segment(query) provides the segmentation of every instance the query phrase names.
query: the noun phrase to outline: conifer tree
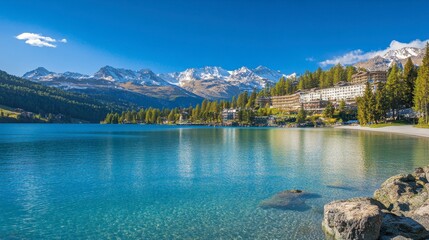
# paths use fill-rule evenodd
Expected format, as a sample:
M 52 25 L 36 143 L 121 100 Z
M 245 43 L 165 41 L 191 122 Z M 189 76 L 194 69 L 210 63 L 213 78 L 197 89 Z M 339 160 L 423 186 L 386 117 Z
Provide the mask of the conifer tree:
M 426 45 L 426 52 L 422 64 L 419 69 L 418 74 L 416 81 L 414 93 L 414 108 L 420 115 L 419 123 L 428 125 L 429 103 L 429 41 Z
M 380 82 L 379 84 L 378 82 L 377 89 L 375 95 L 375 103 L 376 101 L 375 108 L 375 118 L 376 122 L 383 121 L 385 121 L 385 119 L 389 106 L 389 104 L 385 89 L 385 84 Z
M 332 117 L 334 113 L 335 109 L 333 105 L 329 100 L 327 104 L 327 105 L 324 110 L 323 113 L 324 116 L 328 118 L 332 118 Z
M 296 119 L 296 122 L 299 123 L 304 123 L 306 118 L 306 110 L 305 112 L 304 108 L 301 107 L 298 112 Z
M 406 86 L 404 94 L 404 103 L 407 108 L 411 107 L 413 106 L 414 94 L 414 89 L 415 83 L 417 76 L 417 70 L 412 61 L 409 57 L 404 67 L 403 76 L 404 81 Z
M 401 78 L 400 77 L 400 71 L 397 65 L 395 64 L 394 64 L 388 76 L 388 78 L 386 84 L 386 93 L 388 98 L 389 104 L 389 106 L 392 112 L 392 116 L 395 120 L 396 119 L 398 114 L 398 110 L 400 109 L 403 104 L 405 85 Z

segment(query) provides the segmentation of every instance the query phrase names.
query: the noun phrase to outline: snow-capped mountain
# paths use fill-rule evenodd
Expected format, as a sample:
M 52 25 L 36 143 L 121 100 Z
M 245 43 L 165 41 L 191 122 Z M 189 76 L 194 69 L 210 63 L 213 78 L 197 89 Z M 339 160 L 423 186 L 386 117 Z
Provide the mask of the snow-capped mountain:
M 89 77 L 91 76 L 87 75 L 74 72 L 70 72 L 69 71 L 65 72 L 61 74 L 58 75 L 64 77 L 66 78 L 81 79 L 91 78 Z
M 281 77 L 285 77 L 286 76 L 279 71 L 275 71 L 263 66 L 258 66 L 257 68 L 253 69 L 253 72 L 258 76 L 264 79 L 267 79 L 275 82 L 279 80 Z
M 387 52 L 380 56 L 376 56 L 366 61 L 357 63 L 356 62 L 355 67 L 360 67 L 365 68 L 372 71 L 376 71 L 380 70 L 385 71 L 394 64 L 396 64 L 400 67 L 404 66 L 409 57 L 410 57 L 414 64 L 419 65 L 421 64 L 425 52 L 424 48 L 405 47 L 400 49 L 387 51 Z
M 110 66 L 105 66 L 98 71 L 94 74 L 94 78 L 104 80 L 120 83 L 132 82 L 143 85 L 152 85 L 161 86 L 170 85 L 166 81 L 158 76 L 149 69 L 144 69 L 137 71 L 126 69 L 118 68 L 114 68 Z
M 42 67 L 41 67 L 36 68 L 36 69 L 26 73 L 23 76 L 23 78 L 34 81 L 51 81 L 57 78 L 65 78 L 78 79 L 82 79 L 89 78 L 89 76 L 83 74 L 71 72 L 59 73 L 52 72 Z
M 262 89 L 268 84 L 272 84 L 278 81 L 282 77 L 290 77 L 277 71 L 275 71 L 263 66 L 258 66 L 257 68 L 251 69 L 244 67 L 234 70 L 227 70 L 221 67 L 209 66 L 199 68 L 189 68 L 182 72 L 178 72 L 159 74 L 157 75 L 170 83 L 177 85 L 203 97 L 212 99 L 221 98 L 229 98 L 238 93 L 245 90 L 250 91 L 254 89 Z M 217 90 L 221 94 L 216 94 Z
M 174 73 L 170 75 L 172 76 L 176 75 L 180 86 L 184 84 L 184 82 L 198 80 L 203 80 L 220 79 L 225 80 L 230 74 L 228 71 L 220 67 L 216 67 L 206 66 L 208 67 L 198 68 L 191 68 L 185 70 L 185 71 L 178 73 Z
M 165 95 L 172 95 L 186 96 L 194 98 L 197 96 L 210 99 L 228 99 L 237 94 L 245 90 L 250 91 L 254 89 L 262 89 L 268 84 L 273 84 L 278 81 L 281 77 L 294 77 L 294 74 L 288 76 L 281 73 L 262 66 L 252 69 L 245 67 L 230 71 L 223 68 L 210 66 L 199 68 L 189 68 L 182 72 L 178 72 L 157 74 L 148 69 L 134 70 L 104 66 L 91 76 L 73 72 L 57 73 L 53 72 L 41 67 L 24 74 L 23 78 L 42 83 L 54 87 L 58 87 L 64 89 L 85 89 L 89 91 L 90 89 L 111 88 L 128 90 L 159 97 Z
M 40 67 L 24 74 L 23 78 L 40 83 L 47 86 L 59 88 L 70 91 L 79 92 L 108 99 L 115 99 L 122 104 L 129 102 L 147 107 L 149 105 L 148 101 L 155 106 L 161 106 L 170 107 L 196 105 L 202 101 L 202 98 L 178 86 L 173 85 L 164 80 L 148 69 L 144 69 L 137 71 L 112 67 L 110 66 L 104 66 L 92 76 L 71 72 L 59 73 L 51 72 L 44 68 Z
M 386 53 L 382 56 L 384 59 L 388 59 L 392 61 L 404 60 L 410 57 L 417 57 L 422 56 L 423 58 L 424 53 L 424 49 L 411 47 L 404 47 L 404 48 L 396 50 L 391 50 Z
M 23 78 L 35 81 L 44 79 L 47 76 L 54 74 L 55 73 L 48 71 L 46 68 L 40 67 L 37 68 L 24 74 L 23 77 Z

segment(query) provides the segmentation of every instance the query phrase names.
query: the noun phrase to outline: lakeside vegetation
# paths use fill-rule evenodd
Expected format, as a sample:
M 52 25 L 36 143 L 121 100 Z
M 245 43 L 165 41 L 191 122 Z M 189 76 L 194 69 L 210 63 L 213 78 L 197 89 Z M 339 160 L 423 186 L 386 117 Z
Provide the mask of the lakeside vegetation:
M 205 101 L 200 105 L 183 109 L 141 109 L 137 111 L 127 111 L 120 113 L 109 113 L 105 119 L 104 123 L 118 123 L 175 124 L 179 123 L 202 124 L 211 124 L 215 125 L 224 124 L 222 117 L 222 111 L 229 108 L 237 109 L 237 118 L 235 123 L 239 125 L 259 125 L 261 117 L 272 116 L 286 121 L 279 121 L 277 125 L 286 125 L 294 123 L 311 126 L 330 125 L 350 120 L 357 119 L 361 125 L 368 125 L 375 128 L 379 127 L 412 124 L 417 117 L 420 126 L 428 126 L 429 100 L 429 43 L 426 48 L 426 53 L 421 66 L 417 68 L 409 58 L 402 70 L 395 64 L 389 69 L 386 83 L 378 82 L 371 86 L 368 82 L 363 96 L 356 99 L 357 109 L 346 108 L 345 102 L 341 100 L 337 108 L 330 101 L 322 113 L 308 112 L 302 108 L 297 112 L 289 112 L 271 108 L 258 106 L 256 102 L 257 97 L 280 96 L 294 93 L 298 90 L 303 90 L 311 88 L 319 88 L 330 87 L 342 81 L 348 82 L 357 70 L 351 66 L 344 67 L 337 65 L 328 70 L 324 71 L 320 68 L 313 72 L 308 71 L 297 79 L 293 78 L 288 79 L 282 78 L 273 86 L 268 86 L 259 92 L 253 91 L 249 96 L 248 92 L 244 92 L 230 101 Z M 417 112 L 418 116 L 401 117 L 400 110 L 413 108 Z
M 120 111 L 120 107 L 107 103 L 103 103 L 86 95 L 66 91 L 51 87 L 47 87 L 9 74 L 0 70 L 0 104 L 6 106 L 10 109 L 19 109 L 24 112 L 29 113 L 25 119 L 22 114 L 17 114 L 18 110 L 4 110 L 3 116 L 0 116 L 2 122 L 49 122 L 59 116 L 59 122 L 72 122 L 76 119 L 86 122 L 99 122 L 108 113 L 112 111 Z
M 409 58 L 403 69 L 395 65 L 389 69 L 386 83 L 374 83 L 376 91 L 372 91 L 372 86 L 368 82 L 363 96 L 356 99 L 357 108 L 349 108 L 342 100 L 334 106 L 330 101 L 323 112 L 308 112 L 301 108 L 299 111 L 286 111 L 258 105 L 257 98 L 292 94 L 299 90 L 331 87 L 340 82 L 347 82 L 351 80 L 351 76 L 359 70 L 354 67 L 337 65 L 325 71 L 320 68 L 313 72 L 308 71 L 298 78 L 282 78 L 272 86 L 268 85 L 259 92 L 255 90 L 250 93 L 246 91 L 234 97 L 229 101 L 213 101 L 205 100 L 200 104 L 184 108 L 141 108 L 120 106 L 110 101 L 102 101 L 84 94 L 70 92 L 46 86 L 19 78 L 0 71 L 0 104 L 4 105 L 0 110 L 0 122 L 100 122 L 113 124 L 130 123 L 157 124 L 182 124 L 231 125 L 256 126 L 271 124 L 283 126 L 296 124 L 306 126 L 314 126 L 331 125 L 357 119 L 361 125 L 369 125 L 376 127 L 395 124 L 399 121 L 406 123 L 414 123 L 417 118 L 420 126 L 424 127 L 429 125 L 429 47 L 427 46 L 422 65 L 417 68 Z M 400 110 L 413 108 L 417 116 L 401 117 Z M 224 110 L 235 109 L 234 117 L 226 122 Z

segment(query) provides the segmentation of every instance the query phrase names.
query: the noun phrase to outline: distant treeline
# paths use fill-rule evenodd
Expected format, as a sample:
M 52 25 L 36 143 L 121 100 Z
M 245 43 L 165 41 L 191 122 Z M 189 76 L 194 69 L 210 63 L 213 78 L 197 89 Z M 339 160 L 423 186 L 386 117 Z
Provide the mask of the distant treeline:
M 19 108 L 38 114 L 63 114 L 70 118 L 80 119 L 91 122 L 100 122 L 107 114 L 113 110 L 116 111 L 120 110 L 121 108 L 104 104 L 86 95 L 64 91 L 56 88 L 48 87 L 17 77 L 10 75 L 3 71 L 0 71 L 0 105 L 3 105 L 14 108 Z
M 257 93 L 255 90 L 250 94 L 246 91 L 236 96 L 234 96 L 231 101 L 221 100 L 223 101 L 214 101 L 204 100 L 201 105 L 199 103 L 194 107 L 185 108 L 163 109 L 153 108 L 125 111 L 121 113 L 108 113 L 104 121 L 106 123 L 112 124 L 123 123 L 141 123 L 150 124 L 173 123 L 177 123 L 182 117 L 182 121 L 187 121 L 194 124 L 217 124 L 222 123 L 222 113 L 223 109 L 235 108 L 239 109 L 237 113 L 237 121 L 242 124 L 250 124 L 252 119 L 256 115 L 266 115 L 270 113 L 270 109 L 262 109 L 255 113 L 254 111 L 256 104 Z

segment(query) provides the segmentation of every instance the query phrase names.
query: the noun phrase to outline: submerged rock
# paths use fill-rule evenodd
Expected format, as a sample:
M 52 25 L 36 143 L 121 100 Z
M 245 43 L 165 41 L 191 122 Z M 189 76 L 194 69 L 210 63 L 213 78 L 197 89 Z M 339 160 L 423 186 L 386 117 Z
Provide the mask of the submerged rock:
M 429 239 L 429 185 L 428 181 L 429 173 L 429 166 L 422 168 L 418 168 L 411 174 L 402 174 L 394 176 L 386 180 L 374 194 L 374 199 L 366 198 L 337 201 L 325 205 L 324 218 L 322 225 L 326 234 L 337 239 L 376 239 L 374 233 L 378 231 L 380 239 Z M 381 220 L 381 228 L 375 223 L 379 217 Z M 378 208 L 379 215 L 375 214 Z M 366 233 L 368 230 L 370 234 Z
M 375 200 L 370 198 L 353 198 L 355 199 L 335 201 L 324 206 L 324 218 L 322 226 L 326 234 L 330 237 L 336 239 L 357 239 L 368 240 L 372 239 L 377 240 L 379 237 L 382 221 L 381 209 L 380 208 Z
M 272 197 L 268 199 L 262 201 L 259 206 L 264 209 L 271 208 L 281 209 L 285 210 L 306 211 L 312 208 L 306 204 L 305 200 L 311 198 L 317 198 L 321 196 L 317 194 L 308 193 L 301 190 L 286 190 L 276 194 Z

